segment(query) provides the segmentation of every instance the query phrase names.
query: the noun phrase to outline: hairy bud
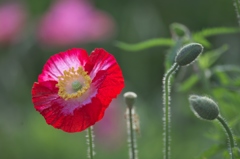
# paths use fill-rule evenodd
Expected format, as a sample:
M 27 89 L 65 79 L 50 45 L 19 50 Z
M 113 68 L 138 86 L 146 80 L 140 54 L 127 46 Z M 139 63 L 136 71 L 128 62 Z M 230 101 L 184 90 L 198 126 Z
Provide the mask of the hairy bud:
M 133 92 L 128 92 L 124 93 L 125 102 L 128 107 L 131 108 L 132 108 L 136 100 L 137 96 L 137 94 Z
M 176 63 L 181 66 L 184 66 L 192 63 L 203 51 L 203 46 L 201 44 L 197 43 L 191 43 L 187 45 L 186 45 L 181 48 L 177 54 L 177 55 L 175 59 Z
M 211 99 L 207 97 L 194 95 L 191 95 L 189 98 L 190 106 L 192 110 L 196 116 L 202 119 L 209 120 L 213 120 L 217 118 L 219 114 L 219 108 L 216 102 L 215 102 Z

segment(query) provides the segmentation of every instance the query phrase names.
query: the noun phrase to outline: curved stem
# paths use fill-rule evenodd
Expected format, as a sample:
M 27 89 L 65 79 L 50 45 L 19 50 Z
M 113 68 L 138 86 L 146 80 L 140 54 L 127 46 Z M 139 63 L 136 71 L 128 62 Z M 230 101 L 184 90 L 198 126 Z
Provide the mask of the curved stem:
M 163 81 L 163 89 L 164 93 L 163 97 L 164 101 L 164 110 L 163 108 L 164 114 L 163 120 L 164 130 L 163 136 L 164 144 L 164 149 L 163 151 L 164 155 L 164 159 L 169 159 L 170 157 L 170 116 L 171 112 L 170 111 L 170 105 L 169 107 L 170 101 L 170 95 L 169 97 L 170 91 L 170 80 L 171 74 L 175 72 L 179 66 L 178 64 L 174 63 L 173 65 L 168 71 L 165 75 Z
M 229 151 L 231 158 L 232 159 L 234 159 L 233 149 L 235 146 L 233 135 L 233 134 L 226 121 L 220 116 L 217 117 L 217 118 L 220 123 L 221 123 L 225 130 L 228 137 L 229 143 L 229 150 L 230 152 Z
M 94 154 L 94 150 L 93 135 L 93 127 L 92 126 L 88 128 L 87 135 L 88 150 L 88 157 L 89 159 L 93 159 Z

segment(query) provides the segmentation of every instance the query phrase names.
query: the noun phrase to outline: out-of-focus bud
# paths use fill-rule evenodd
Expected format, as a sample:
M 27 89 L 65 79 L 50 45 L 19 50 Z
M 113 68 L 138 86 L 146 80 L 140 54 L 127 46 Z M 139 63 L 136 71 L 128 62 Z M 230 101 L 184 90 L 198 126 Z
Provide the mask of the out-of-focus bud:
M 172 23 L 170 26 L 170 30 L 172 35 L 174 39 L 185 38 L 186 40 L 190 39 L 190 32 L 188 28 L 184 25 L 179 23 Z

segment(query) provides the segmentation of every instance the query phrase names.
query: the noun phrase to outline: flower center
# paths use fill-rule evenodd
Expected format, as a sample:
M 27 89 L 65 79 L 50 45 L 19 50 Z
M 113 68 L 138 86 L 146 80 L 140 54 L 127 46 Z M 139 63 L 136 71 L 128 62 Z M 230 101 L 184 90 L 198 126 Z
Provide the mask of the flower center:
M 73 81 L 72 84 L 72 89 L 76 91 L 80 90 L 82 87 L 81 83 L 80 82 L 76 80 L 77 81 Z
M 76 71 L 73 67 L 66 71 L 66 69 L 63 73 L 63 75 L 58 77 L 58 82 L 56 86 L 59 88 L 58 95 L 64 99 L 66 100 L 80 97 L 81 96 L 90 88 L 91 80 L 90 76 L 84 71 L 82 67 L 79 67 Z

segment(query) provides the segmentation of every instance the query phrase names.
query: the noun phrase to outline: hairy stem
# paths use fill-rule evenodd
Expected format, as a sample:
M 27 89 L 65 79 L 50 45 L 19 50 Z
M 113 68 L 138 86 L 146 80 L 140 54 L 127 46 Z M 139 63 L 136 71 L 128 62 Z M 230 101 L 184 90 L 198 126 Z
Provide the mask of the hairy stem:
M 94 153 L 94 147 L 93 136 L 94 138 L 93 131 L 93 127 L 92 126 L 88 128 L 87 132 L 87 136 L 85 137 L 87 137 L 88 151 L 88 157 L 89 159 L 93 159 Z
M 234 0 L 234 4 L 237 16 L 239 25 L 240 27 L 240 1 L 238 0 Z
M 234 159 L 233 149 L 235 146 L 233 135 L 233 134 L 226 121 L 220 116 L 217 117 L 218 120 L 222 125 L 225 130 L 228 137 L 229 143 L 229 151 L 231 158 L 232 159 Z
M 164 96 L 163 94 L 164 105 L 163 112 L 164 110 L 163 125 L 164 125 L 163 132 L 164 130 L 163 134 L 164 150 L 163 148 L 164 159 L 169 159 L 170 157 L 170 116 L 171 112 L 170 111 L 170 87 L 170 78 L 172 74 L 176 71 L 179 66 L 178 64 L 174 63 L 173 65 L 168 71 L 165 75 L 163 81 L 163 86 Z
M 127 123 L 128 131 L 128 135 L 129 151 L 130 159 L 137 159 L 136 148 L 135 135 L 133 125 L 133 108 L 126 108 L 128 109 L 127 112 L 128 118 L 127 116 L 128 120 Z

